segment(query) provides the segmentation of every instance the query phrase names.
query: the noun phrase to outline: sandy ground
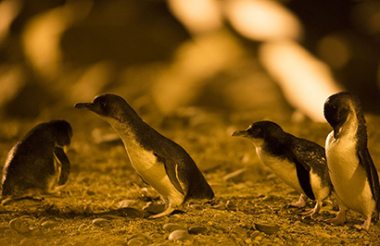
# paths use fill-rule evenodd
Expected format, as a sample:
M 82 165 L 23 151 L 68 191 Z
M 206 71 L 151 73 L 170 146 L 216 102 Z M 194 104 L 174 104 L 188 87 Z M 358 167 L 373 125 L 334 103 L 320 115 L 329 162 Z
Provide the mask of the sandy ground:
M 323 221 L 336 215 L 337 209 L 333 198 L 326 201 L 324 207 L 315 219 L 302 219 L 300 213 L 305 209 L 289 208 L 288 204 L 298 199 L 299 195 L 273 175 L 258 159 L 250 142 L 242 138 L 231 138 L 231 133 L 235 130 L 246 128 L 258 115 L 238 119 L 232 116 L 227 120 L 215 114 L 204 114 L 197 118 L 180 118 L 148 122 L 164 135 L 181 144 L 190 154 L 203 172 L 215 192 L 215 198 L 210 201 L 189 201 L 171 216 L 153 220 L 146 217 L 150 214 L 143 207 L 150 203 L 156 204 L 161 203 L 158 194 L 151 188 L 143 183 L 131 167 L 125 151 L 120 141 L 106 141 L 97 135 L 114 134 L 113 129 L 90 113 L 82 113 L 84 119 L 80 122 L 74 120 L 77 114 L 67 118 L 74 128 L 74 136 L 67 153 L 71 163 L 71 172 L 67 185 L 60 195 L 55 197 L 47 197 L 39 202 L 27 200 L 15 202 L 9 205 L 0 207 L 0 245 L 254 245 L 380 245 L 380 226 L 378 222 L 373 222 L 368 232 L 355 230 L 354 225 L 363 223 L 363 216 L 353 211 L 348 213 L 348 221 L 342 226 L 332 226 Z M 327 124 L 318 124 L 310 122 L 292 123 L 274 115 L 273 119 L 283 126 L 285 130 L 297 136 L 307 138 L 323 145 L 330 128 Z M 1 164 L 5 160 L 6 154 L 14 143 L 36 123 L 2 122 L 3 136 L 1 140 Z M 380 135 L 380 130 L 376 127 L 380 122 L 380 117 L 368 116 L 369 148 L 375 163 L 380 163 L 380 157 L 376 142 Z M 179 236 L 170 233 L 177 228 L 190 232 Z M 314 202 L 308 201 L 306 209 L 314 207 Z

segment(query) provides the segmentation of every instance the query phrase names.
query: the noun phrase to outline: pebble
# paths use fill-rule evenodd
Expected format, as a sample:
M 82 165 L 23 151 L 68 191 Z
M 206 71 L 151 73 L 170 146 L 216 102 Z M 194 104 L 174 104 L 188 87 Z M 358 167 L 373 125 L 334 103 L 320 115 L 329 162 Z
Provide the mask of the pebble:
M 262 236 L 262 233 L 258 231 L 254 231 L 250 236 L 251 239 L 254 240 L 255 240 L 256 237 L 261 236 Z
M 139 201 L 137 200 L 127 199 L 129 200 L 123 200 L 118 203 L 118 208 L 121 208 L 130 207 L 134 205 Z
M 172 223 L 168 223 L 163 226 L 164 231 L 171 232 L 175 231 L 176 230 L 185 230 L 183 231 L 187 230 L 187 227 L 179 224 Z
M 144 239 L 140 238 L 135 238 L 130 240 L 129 240 L 127 244 L 129 246 L 140 246 L 146 244 L 146 241 Z
M 93 225 L 98 226 L 103 226 L 108 225 L 110 221 L 107 219 L 101 218 L 97 218 L 93 220 L 92 223 Z
M 279 227 L 278 225 L 269 223 L 255 223 L 255 226 L 258 231 L 263 232 L 269 235 L 272 234 L 276 233 L 278 231 Z
M 3 235 L 4 235 L 5 238 L 17 238 L 18 236 L 18 235 L 17 231 L 16 231 L 12 229 L 7 229 L 9 230 L 5 230 Z
M 23 234 L 29 232 L 29 227 L 28 223 L 24 220 L 19 218 L 12 219 L 9 223 L 10 228 L 18 233 Z
M 218 204 L 213 206 L 214 209 L 221 210 L 225 210 L 226 208 L 226 206 L 221 202 Z
M 206 227 L 200 226 L 192 226 L 194 227 L 190 227 L 188 231 L 191 234 L 206 234 L 208 230 Z
M 58 226 L 59 224 L 58 222 L 52 221 L 46 221 L 42 223 L 41 222 L 41 226 L 47 229 L 49 228 L 53 228 Z
M 198 210 L 204 210 L 206 207 L 204 205 L 196 204 L 192 204 L 188 207 Z
M 241 168 L 243 169 L 239 169 L 233 172 L 228 174 L 223 177 L 223 181 L 228 182 L 226 181 L 231 181 L 237 183 L 243 181 L 243 176 L 246 171 L 246 168 Z
M 150 202 L 148 202 L 142 209 L 142 210 L 152 214 L 157 214 L 163 212 L 165 208 L 165 205 L 163 204 L 157 204 Z
M 176 230 L 171 233 L 170 234 L 168 238 L 171 241 L 183 241 L 190 240 L 192 239 L 189 233 L 185 230 Z

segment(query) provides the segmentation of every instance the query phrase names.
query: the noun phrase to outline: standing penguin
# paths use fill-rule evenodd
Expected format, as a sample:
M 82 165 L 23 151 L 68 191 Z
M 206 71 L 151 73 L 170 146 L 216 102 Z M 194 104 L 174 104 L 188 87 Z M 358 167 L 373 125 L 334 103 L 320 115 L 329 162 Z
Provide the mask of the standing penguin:
M 63 149 L 64 145 L 69 145 L 72 134 L 72 128 L 68 122 L 61 120 L 56 120 L 40 124 L 36 126 L 20 141 L 12 148 L 8 154 L 3 171 L 2 184 L 2 189 L 1 194 L 3 199 L 2 204 L 5 204 L 10 201 L 25 198 L 40 199 L 41 194 L 50 194 L 58 192 L 64 185 L 68 179 L 70 171 L 70 163 Z
M 329 124 L 333 127 L 333 131 L 329 134 L 326 140 L 326 151 L 327 163 L 331 179 L 339 205 L 340 209 L 336 218 L 328 220 L 329 223 L 340 224 L 345 222 L 347 209 L 352 209 L 362 214 L 366 219 L 363 225 L 356 225 L 358 229 L 369 229 L 371 221 L 373 215 L 377 215 L 380 210 L 380 199 L 379 178 L 367 147 L 367 132 L 365 122 L 360 103 L 357 97 L 347 92 L 340 92 L 329 97 L 324 104 L 324 115 Z
M 192 159 L 186 151 L 176 143 L 160 134 L 143 121 L 121 96 L 110 94 L 107 94 L 95 97 L 92 103 L 77 103 L 74 108 L 84 108 L 92 111 L 110 124 L 118 133 L 123 142 L 133 167 L 143 180 L 154 188 L 161 196 L 166 204 L 166 210 L 151 217 L 156 218 L 168 215 L 178 206 L 188 199 L 212 199 L 214 195 L 213 191 Z
M 284 132 L 280 126 L 273 122 L 269 121 L 260 121 L 252 124 L 246 131 L 235 131 L 231 136 L 241 136 L 246 137 L 253 141 L 256 148 L 256 152 L 261 161 L 271 169 L 281 180 L 301 194 L 298 201 L 289 205 L 300 207 L 305 207 L 307 198 L 317 201 L 315 207 L 304 214 L 306 216 L 312 216 L 318 213 L 325 199 L 330 195 L 332 187 L 328 175 L 324 148 L 313 142 L 303 139 L 298 138 L 288 133 Z

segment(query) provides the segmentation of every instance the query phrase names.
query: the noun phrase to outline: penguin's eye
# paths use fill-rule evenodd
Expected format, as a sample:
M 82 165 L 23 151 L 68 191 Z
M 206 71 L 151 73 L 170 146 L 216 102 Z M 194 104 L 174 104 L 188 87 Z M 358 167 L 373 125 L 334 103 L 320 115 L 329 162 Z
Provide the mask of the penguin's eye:
M 100 102 L 100 105 L 102 109 L 106 109 L 107 105 L 108 104 L 104 101 Z

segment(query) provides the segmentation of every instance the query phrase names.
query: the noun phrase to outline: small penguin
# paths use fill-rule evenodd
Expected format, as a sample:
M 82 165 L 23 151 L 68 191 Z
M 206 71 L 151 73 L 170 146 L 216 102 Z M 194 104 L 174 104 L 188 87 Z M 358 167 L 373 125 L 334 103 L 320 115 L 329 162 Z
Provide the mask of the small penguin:
M 334 224 L 340 224 L 346 222 L 346 213 L 347 209 L 352 209 L 358 212 L 364 216 L 366 220 L 363 225 L 356 225 L 356 228 L 361 229 L 369 230 L 371 220 L 374 215 L 378 216 L 380 209 L 380 193 L 378 173 L 374 165 L 367 147 L 367 132 L 363 115 L 359 99 L 351 93 L 345 92 L 340 92 L 329 97 L 324 104 L 324 114 L 328 123 L 332 126 L 333 130 L 326 138 L 326 156 L 329 173 L 340 209 L 336 218 L 327 221 Z
M 8 154 L 3 171 L 2 184 L 2 204 L 5 204 L 12 200 L 19 200 L 25 198 L 30 198 L 40 200 L 41 194 L 52 194 L 57 192 L 64 187 L 70 172 L 70 163 L 63 149 L 64 146 L 69 145 L 72 135 L 72 129 L 69 123 L 63 120 L 56 120 L 40 124 L 36 126 L 20 141 L 15 144 Z
M 157 218 L 171 214 L 174 209 L 189 199 L 213 199 L 214 193 L 195 163 L 187 152 L 180 146 L 171 140 L 163 136 L 144 122 L 122 97 L 111 94 L 96 96 L 92 103 L 79 103 L 74 106 L 76 108 L 84 108 L 92 111 L 106 121 L 116 130 L 123 142 L 133 167 L 140 176 L 144 182 L 152 186 L 162 197 L 166 205 L 166 210 L 161 213 L 152 216 L 152 218 Z
M 252 124 L 246 131 L 235 131 L 231 136 L 241 136 L 249 138 L 253 143 L 256 148 L 256 152 L 261 161 L 271 169 L 281 180 L 301 194 L 299 200 L 289 205 L 297 207 L 305 207 L 307 198 L 317 201 L 314 208 L 302 214 L 311 217 L 319 212 L 324 200 L 330 195 L 332 187 L 328 175 L 324 148 L 313 142 L 303 139 L 298 138 L 288 133 L 284 132 L 278 124 L 270 121 L 260 121 Z

